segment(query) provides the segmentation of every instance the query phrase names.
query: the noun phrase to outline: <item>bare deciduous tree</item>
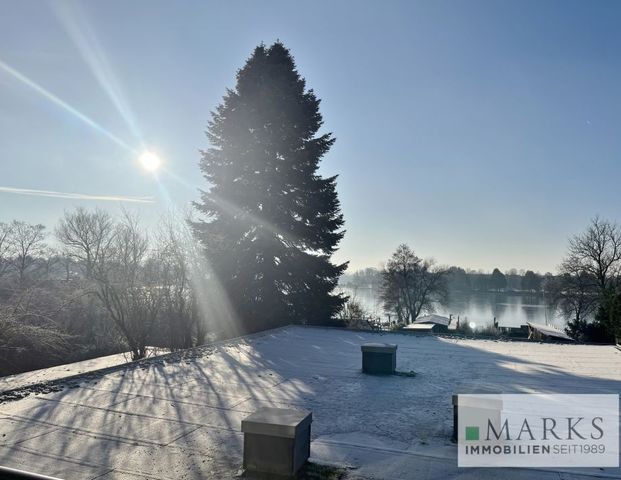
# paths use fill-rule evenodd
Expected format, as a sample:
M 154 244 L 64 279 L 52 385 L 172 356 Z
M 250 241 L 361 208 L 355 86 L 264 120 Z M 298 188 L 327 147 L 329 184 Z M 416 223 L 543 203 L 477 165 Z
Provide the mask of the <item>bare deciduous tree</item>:
M 134 359 L 143 358 L 147 353 L 147 346 L 158 316 L 162 295 L 160 282 L 159 262 L 149 261 L 149 239 L 140 226 L 138 218 L 126 212 L 120 222 L 115 222 L 109 214 L 101 210 L 89 211 L 79 208 L 73 212 L 66 213 L 56 231 L 57 238 L 64 245 L 66 254 L 84 269 L 84 275 L 91 285 L 87 288 L 100 301 L 112 322 L 127 344 Z
M 111 251 L 110 246 L 114 238 L 115 228 L 113 220 L 109 213 L 99 209 L 88 211 L 80 207 L 73 212 L 66 212 L 56 230 L 56 235 L 59 241 L 64 245 L 67 256 L 83 266 L 85 270 L 86 279 L 92 279 L 95 268 L 106 262 L 105 256 Z
M 171 217 L 163 221 L 155 242 L 151 243 L 139 224 L 138 218 L 126 213 L 120 222 L 116 222 L 108 213 L 99 210 L 89 211 L 80 208 L 65 215 L 56 231 L 57 237 L 64 246 L 65 253 L 75 265 L 81 266 L 87 287 L 101 303 L 111 321 L 128 345 L 134 358 L 142 358 L 146 353 L 147 343 L 153 340 L 172 349 L 188 348 L 204 342 L 206 334 L 205 321 L 200 315 L 194 282 L 198 274 L 194 257 L 198 255 L 187 223 Z
M 191 235 L 187 229 L 186 225 L 170 217 L 162 222 L 159 233 L 158 244 L 158 260 L 161 266 L 162 311 L 163 321 L 168 330 L 168 345 L 170 349 L 191 348 L 197 341 L 201 341 L 205 338 L 200 329 L 197 304 L 194 290 L 191 283 L 191 265 L 189 259 L 191 252 L 190 242 Z
M 144 358 L 147 353 L 148 342 L 157 318 L 161 302 L 161 291 L 157 283 L 157 276 L 145 268 L 149 246 L 148 238 L 142 231 L 137 218 L 126 213 L 121 222 L 115 227 L 114 239 L 109 245 L 109 251 L 102 255 L 106 262 L 101 262 L 93 275 L 97 285 L 96 293 L 126 341 L 134 359 Z
M 442 299 L 446 293 L 446 269 L 437 267 L 432 260 L 421 260 L 407 245 L 401 244 L 393 254 L 382 273 L 383 277 L 382 300 L 386 311 L 394 313 L 399 323 L 408 323 L 413 321 L 422 313 L 433 311 L 434 304 Z
M 561 273 L 578 274 L 585 272 L 594 279 L 599 289 L 603 292 L 619 275 L 621 267 L 621 228 L 614 223 L 596 216 L 586 231 L 571 238 L 569 242 L 568 253 L 561 266 Z
M 568 252 L 560 267 L 560 277 L 557 281 L 553 298 L 568 321 L 567 332 L 575 338 L 581 338 L 588 329 L 600 328 L 604 331 L 609 330 L 609 334 L 616 330 L 619 319 L 614 314 L 611 318 L 610 312 L 600 311 L 598 315 L 609 320 L 601 324 L 597 319 L 590 325 L 589 320 L 595 310 L 600 310 L 611 303 L 605 300 L 617 296 L 621 271 L 621 228 L 617 224 L 596 216 L 584 232 L 571 238 L 569 242 Z
M 56 237 L 63 246 L 62 262 L 65 273 L 65 283 L 72 285 L 81 298 L 79 305 L 74 306 L 73 314 L 74 318 L 69 321 L 67 326 L 73 331 L 80 331 L 83 336 L 95 350 L 101 350 L 117 343 L 118 328 L 109 320 L 107 312 L 100 303 L 96 293 L 95 273 L 107 267 L 107 256 L 111 255 L 116 226 L 113 218 L 109 213 L 99 209 L 89 210 L 79 207 L 70 212 L 66 210 L 55 230 Z
M 8 271 L 11 263 L 10 260 L 12 241 L 12 228 L 11 224 L 0 222 L 0 279 Z
M 45 240 L 45 227 L 39 223 L 35 225 L 16 220 L 11 223 L 10 246 L 12 259 L 12 263 L 18 275 L 20 284 L 24 283 L 26 279 L 26 274 L 29 269 L 35 265 L 38 258 L 44 255 L 46 247 Z

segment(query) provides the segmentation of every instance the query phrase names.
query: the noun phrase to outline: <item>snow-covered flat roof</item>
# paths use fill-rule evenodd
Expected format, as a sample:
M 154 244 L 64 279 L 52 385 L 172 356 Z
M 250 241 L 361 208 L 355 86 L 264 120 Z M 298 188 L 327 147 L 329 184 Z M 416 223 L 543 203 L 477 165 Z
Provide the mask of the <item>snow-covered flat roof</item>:
M 430 331 L 434 328 L 435 324 L 431 323 L 412 323 L 402 327 L 406 330 L 415 330 L 426 331 Z
M 527 322 L 527 325 L 537 331 L 544 335 L 565 340 L 570 341 L 575 341 L 570 337 L 564 332 L 553 326 L 540 324 L 529 322 Z
M 451 319 L 447 317 L 435 314 L 431 314 L 429 315 L 425 315 L 417 318 L 412 324 L 423 324 L 427 323 L 436 324 L 447 326 L 451 323 Z
M 507 469 L 498 470 L 456 469 L 456 446 L 450 442 L 452 426 L 451 394 L 464 387 L 493 387 L 506 393 L 619 393 L 621 389 L 621 352 L 612 346 L 601 346 L 472 340 L 292 326 L 202 349 L 197 355 L 159 358 L 82 383 L 79 387 L 0 404 L 0 464 L 69 479 L 166 479 L 231 478 L 237 475 L 242 463 L 241 419 L 263 406 L 302 408 L 313 412 L 311 461 L 349 466 L 350 478 L 422 479 L 429 478 L 511 478 L 556 479 L 565 477 L 554 471 Z M 397 343 L 397 371 L 416 371 L 416 376 L 370 376 L 361 374 L 361 344 L 367 342 Z M 621 469 L 578 469 L 566 478 L 621 477 Z

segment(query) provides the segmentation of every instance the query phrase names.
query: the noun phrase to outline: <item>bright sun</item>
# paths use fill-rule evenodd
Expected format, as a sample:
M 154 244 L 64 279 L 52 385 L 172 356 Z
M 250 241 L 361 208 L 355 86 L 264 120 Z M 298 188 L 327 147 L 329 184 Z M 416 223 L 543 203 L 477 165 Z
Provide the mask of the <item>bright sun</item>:
M 155 172 L 160 167 L 161 163 L 161 159 L 154 153 L 149 151 L 145 151 L 139 156 L 139 161 L 142 167 L 146 170 L 150 172 Z

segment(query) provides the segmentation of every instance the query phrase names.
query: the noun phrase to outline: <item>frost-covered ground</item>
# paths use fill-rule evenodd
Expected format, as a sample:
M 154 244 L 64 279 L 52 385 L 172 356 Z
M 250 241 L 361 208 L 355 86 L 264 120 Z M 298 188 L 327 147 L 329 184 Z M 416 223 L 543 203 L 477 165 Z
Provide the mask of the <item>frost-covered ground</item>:
M 83 382 L 79 387 L 0 404 L 0 464 L 66 478 L 135 479 L 229 478 L 237 475 L 242 461 L 241 419 L 263 405 L 310 409 L 313 413 L 311 456 L 313 461 L 349 466 L 349 478 L 423 479 L 428 478 L 531 478 L 536 479 L 621 478 L 620 469 L 593 469 L 548 471 L 520 469 L 456 469 L 456 448 L 449 440 L 452 427 L 451 394 L 462 387 L 489 386 L 507 393 L 534 392 L 579 393 L 621 393 L 621 351 L 609 346 L 562 345 L 423 337 L 400 334 L 380 334 L 318 328 L 288 327 L 181 355 L 159 358 Z M 399 376 L 380 377 L 363 375 L 360 370 L 360 344 L 369 341 L 385 341 L 399 344 L 397 370 L 418 372 L 415 377 Z
M 43 382 L 49 382 L 54 380 L 58 380 L 106 368 L 122 365 L 131 361 L 131 352 L 125 352 L 123 353 L 115 354 L 48 368 L 2 377 L 0 377 L 0 392 L 37 385 Z M 166 350 L 155 347 L 148 347 L 149 356 L 154 356 L 166 353 Z

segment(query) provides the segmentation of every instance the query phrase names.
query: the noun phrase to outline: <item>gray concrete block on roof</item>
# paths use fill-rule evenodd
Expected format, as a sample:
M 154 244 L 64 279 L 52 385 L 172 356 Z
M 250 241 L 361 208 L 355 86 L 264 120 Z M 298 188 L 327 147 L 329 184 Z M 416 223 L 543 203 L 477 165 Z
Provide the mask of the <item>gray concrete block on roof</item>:
M 397 350 L 398 346 L 397 344 L 379 343 L 373 342 L 375 343 L 366 343 L 361 345 L 361 352 L 387 353 L 393 353 Z
M 268 407 L 262 408 L 248 416 L 242 422 L 241 428 L 244 433 L 244 466 L 247 470 L 271 474 L 292 475 L 296 473 L 306 461 L 310 454 L 310 437 L 312 418 L 312 412 L 301 410 Z
M 263 407 L 243 419 L 241 425 L 242 432 L 271 436 L 290 438 L 294 438 L 299 431 L 305 428 L 312 423 L 312 413 L 305 410 L 298 410 L 285 408 Z
M 396 369 L 396 359 L 397 345 L 395 344 L 381 343 L 373 342 L 375 343 L 365 343 L 361 345 L 362 359 L 362 372 L 370 374 L 394 374 Z

